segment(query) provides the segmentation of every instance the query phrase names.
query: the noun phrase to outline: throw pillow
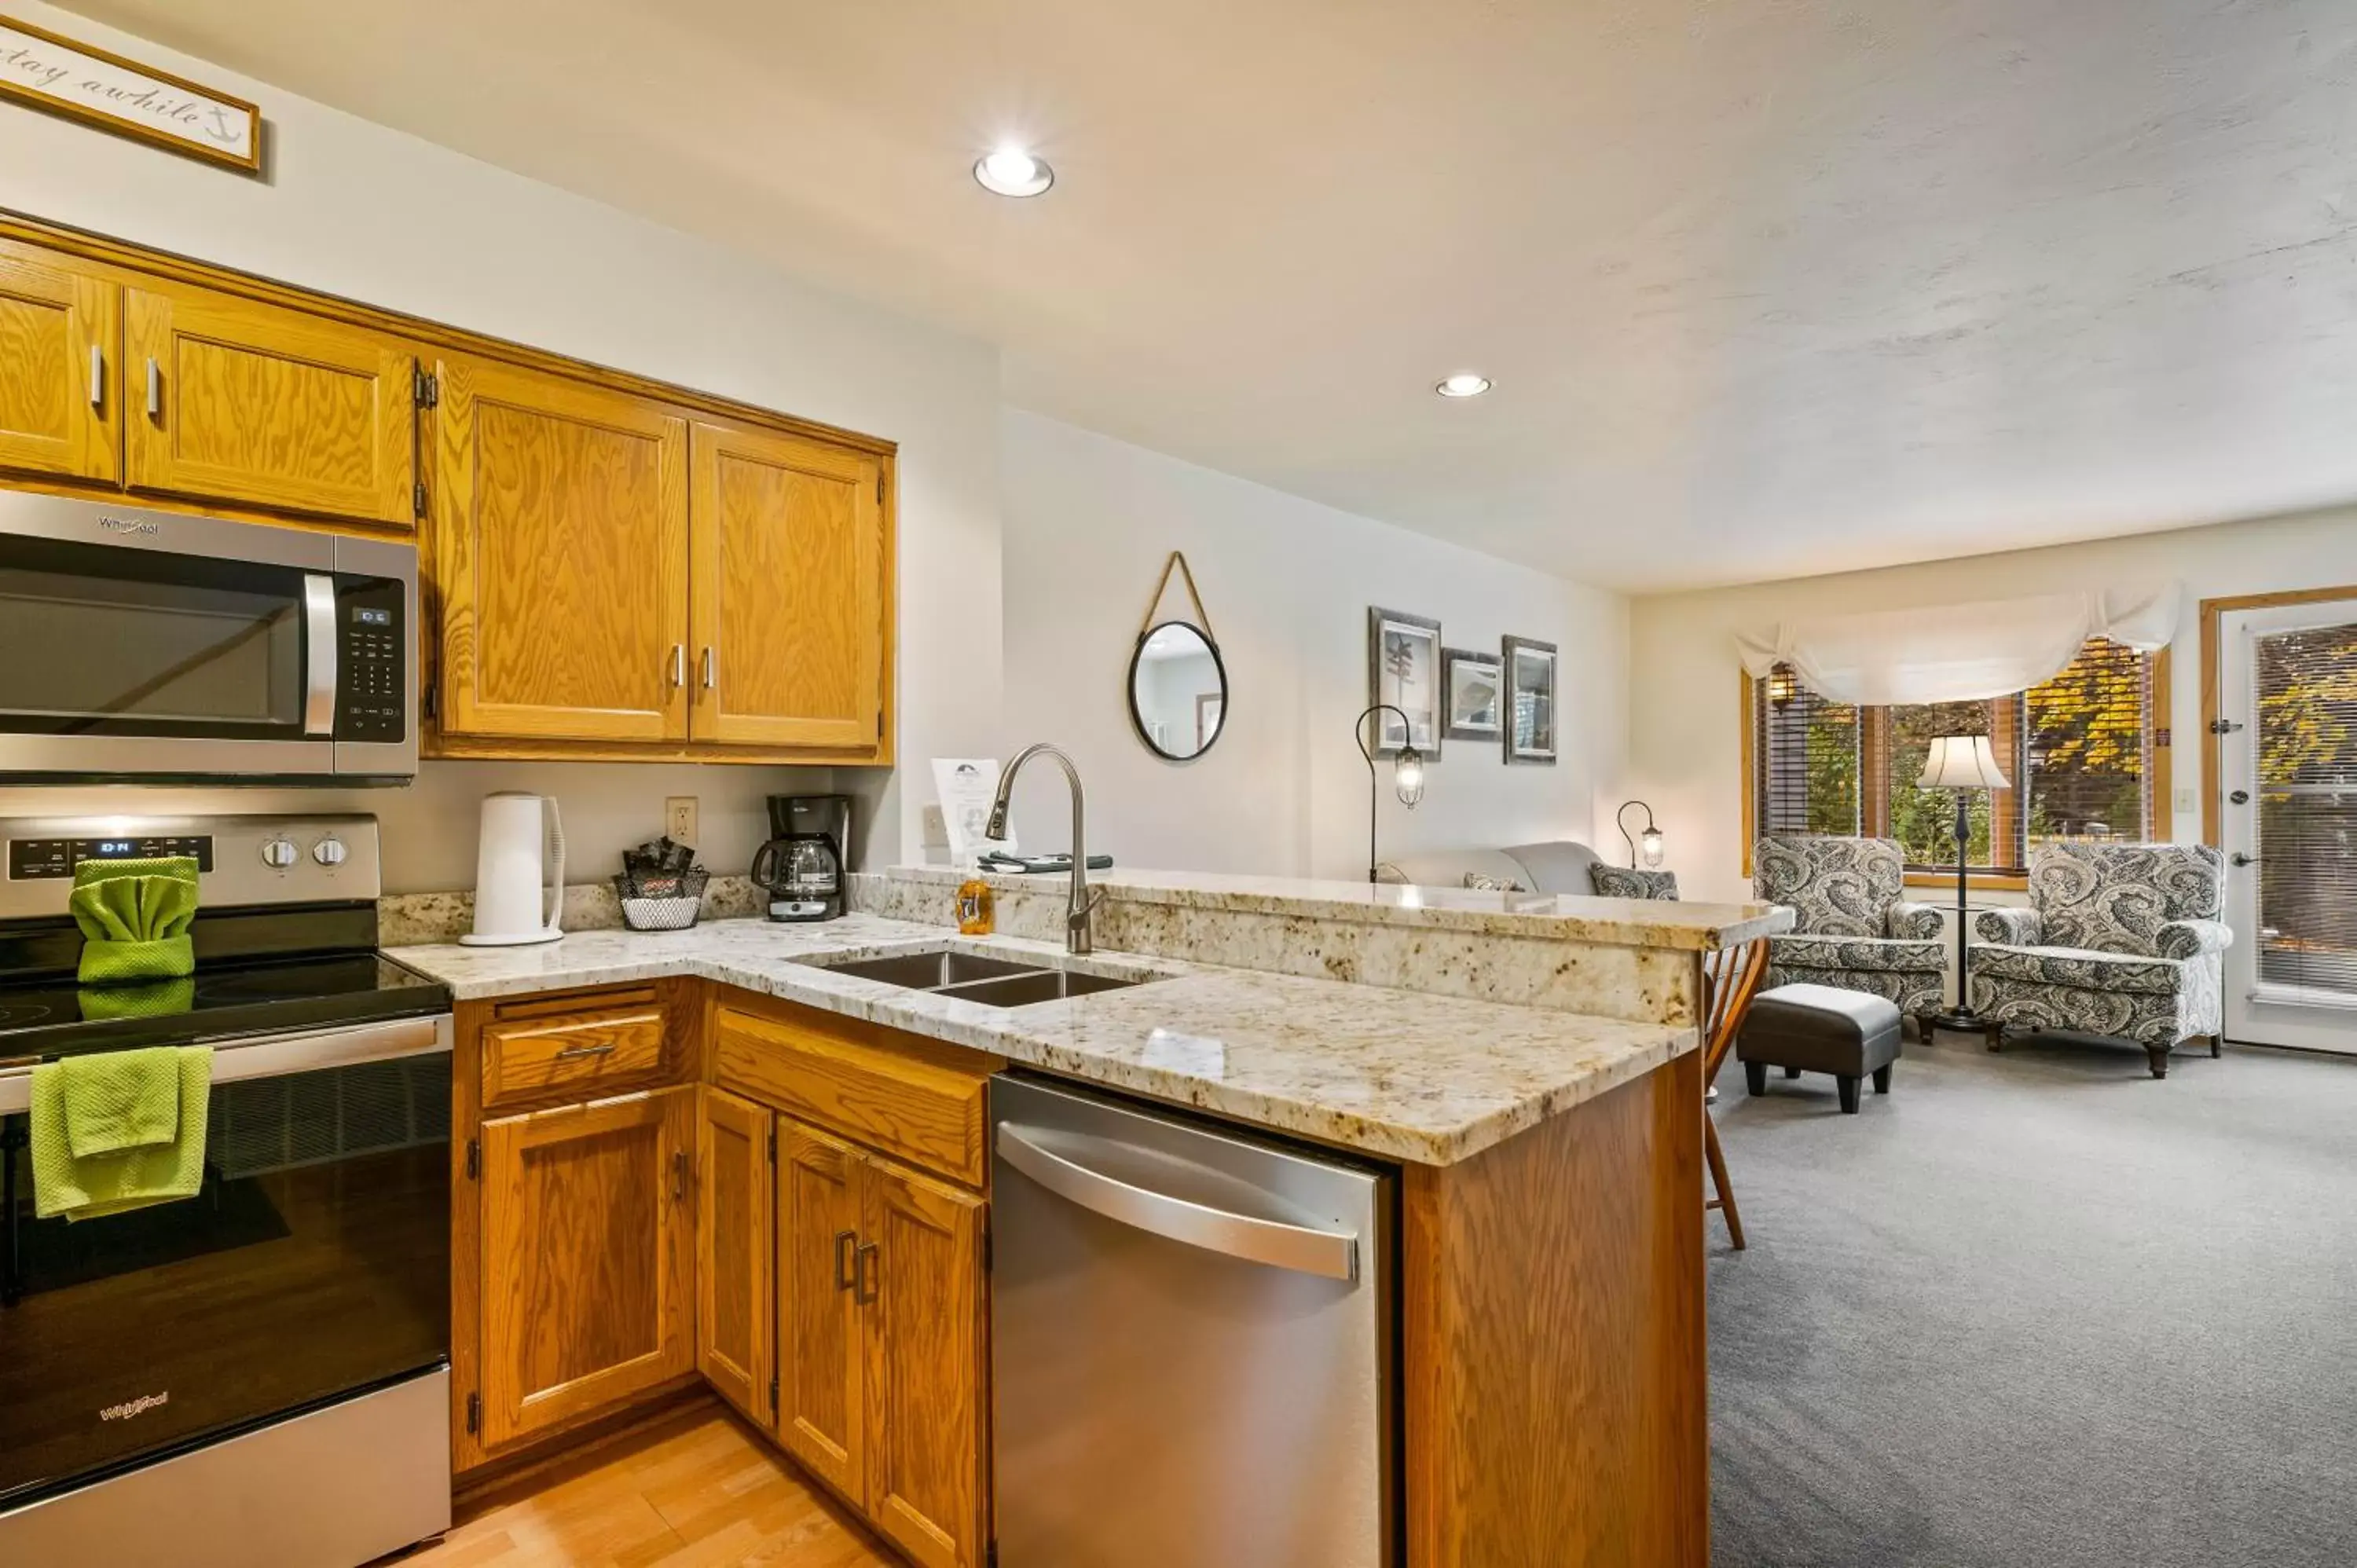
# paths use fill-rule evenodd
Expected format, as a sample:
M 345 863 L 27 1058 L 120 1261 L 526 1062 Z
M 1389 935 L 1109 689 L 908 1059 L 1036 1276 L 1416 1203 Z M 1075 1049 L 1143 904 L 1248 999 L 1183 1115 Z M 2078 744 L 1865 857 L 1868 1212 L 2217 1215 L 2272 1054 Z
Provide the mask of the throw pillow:
M 1463 886 L 1469 890 L 1512 892 L 1527 891 L 1519 883 L 1510 878 L 1496 877 L 1483 874 L 1468 872 L 1463 878 Z

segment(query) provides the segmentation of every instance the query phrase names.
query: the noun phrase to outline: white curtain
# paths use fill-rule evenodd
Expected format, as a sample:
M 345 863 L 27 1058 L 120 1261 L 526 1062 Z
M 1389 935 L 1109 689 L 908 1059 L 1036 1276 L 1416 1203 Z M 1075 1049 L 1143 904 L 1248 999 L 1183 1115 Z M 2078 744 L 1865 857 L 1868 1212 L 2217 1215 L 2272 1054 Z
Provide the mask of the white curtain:
M 1780 624 L 1737 637 L 1746 671 L 1764 679 L 1779 662 L 1791 665 L 1807 689 L 1837 702 L 1871 705 L 1930 703 L 1986 699 L 2022 692 L 2067 669 L 2088 639 L 2100 636 L 2144 651 L 2167 646 L 2175 632 L 2180 596 L 2179 584 L 2160 586 L 2058 594 L 1915 609 L 1873 611 Z

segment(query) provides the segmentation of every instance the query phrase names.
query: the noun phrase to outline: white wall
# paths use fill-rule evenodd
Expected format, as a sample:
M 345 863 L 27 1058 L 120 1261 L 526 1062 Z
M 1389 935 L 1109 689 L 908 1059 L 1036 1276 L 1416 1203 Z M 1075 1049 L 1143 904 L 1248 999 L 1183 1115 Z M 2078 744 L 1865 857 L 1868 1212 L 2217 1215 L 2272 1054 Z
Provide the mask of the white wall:
M 1562 650 L 1559 765 L 1506 768 L 1494 743 L 1445 742 L 1422 805 L 1411 814 L 1392 799 L 1385 764 L 1382 812 L 1383 854 L 1591 836 L 1596 789 L 1622 771 L 1627 610 L 1622 599 L 1017 410 L 1001 419 L 1006 704 L 997 756 L 1045 738 L 1071 753 L 1089 788 L 1090 847 L 1132 865 L 1351 877 L 1364 875 L 1367 779 L 1351 723 L 1367 701 L 1366 609 L 1372 604 L 1438 618 L 1448 646 L 1495 650 L 1505 632 L 1556 642 Z M 1207 755 L 1185 764 L 1157 759 L 1132 730 L 1123 683 L 1148 595 L 1170 549 L 1186 551 L 1228 669 L 1231 691 L 1222 733 Z M 1027 848 L 1063 849 L 1071 837 L 1063 790 L 1050 771 L 1019 784 L 1016 824 Z M 1164 614 L 1186 611 L 1185 593 L 1174 579 Z
M 743 256 L 27 0 L 14 15 L 259 102 L 268 123 L 269 177 L 253 180 L 36 112 L 0 108 L 0 206 L 894 439 L 899 443 L 899 747 L 921 779 L 928 755 L 972 753 L 999 732 L 997 360 L 996 349 L 791 281 Z M 491 768 L 430 762 L 415 790 L 360 800 L 384 817 L 396 888 L 462 886 L 471 880 L 474 800 L 489 781 L 552 791 L 576 811 L 583 859 L 604 870 L 619 846 L 658 830 L 664 794 L 698 793 L 714 870 L 741 870 L 751 850 L 745 829 L 764 793 L 798 787 L 790 769 L 569 764 Z M 867 799 L 866 864 L 915 857 L 927 785 L 904 792 L 896 774 L 845 769 L 838 781 Z M 0 791 L 0 811 L 74 810 L 72 791 Z M 170 810 L 177 798 L 105 791 L 105 810 Z M 305 797 L 242 797 L 252 809 L 301 809 Z M 455 859 L 441 841 L 455 833 L 468 847 Z
M 2183 585 L 2184 602 L 2172 650 L 2173 838 L 2197 841 L 2201 831 L 2200 599 L 2357 583 L 2357 509 L 2338 510 L 1694 594 L 1639 597 L 1631 608 L 1631 682 L 1629 792 L 1648 799 L 1669 836 L 1669 860 L 1689 897 L 1731 897 L 1749 890 L 1742 868 L 1739 667 L 1732 639 L 1738 628 L 1770 625 L 1781 619 L 1872 608 L 1921 607 L 1934 615 L 1943 605 L 2020 595 L 2176 579 Z

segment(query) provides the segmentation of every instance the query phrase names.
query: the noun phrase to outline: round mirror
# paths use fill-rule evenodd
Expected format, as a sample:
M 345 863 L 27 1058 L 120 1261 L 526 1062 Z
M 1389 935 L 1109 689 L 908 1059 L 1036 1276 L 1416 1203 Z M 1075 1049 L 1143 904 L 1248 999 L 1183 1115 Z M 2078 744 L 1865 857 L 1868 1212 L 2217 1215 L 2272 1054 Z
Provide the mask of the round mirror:
M 1154 626 L 1140 638 L 1129 669 L 1130 714 L 1141 738 L 1157 755 L 1170 760 L 1189 760 L 1208 751 L 1222 729 L 1227 695 L 1226 676 L 1217 646 L 1197 625 L 1184 621 L 1168 621 Z

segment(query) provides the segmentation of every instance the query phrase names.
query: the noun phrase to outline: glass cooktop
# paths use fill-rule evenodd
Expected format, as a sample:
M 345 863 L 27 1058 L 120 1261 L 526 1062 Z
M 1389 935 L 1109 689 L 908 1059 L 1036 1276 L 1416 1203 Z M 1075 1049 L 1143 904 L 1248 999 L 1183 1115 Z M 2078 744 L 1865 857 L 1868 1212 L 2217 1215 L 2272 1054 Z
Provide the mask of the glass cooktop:
M 0 984 L 0 1060 L 60 1056 L 91 1050 L 194 1043 L 330 1025 L 379 1021 L 448 1011 L 452 1002 L 447 987 L 372 951 L 206 966 L 187 979 L 132 986 L 83 987 L 53 977 L 28 983 Z

